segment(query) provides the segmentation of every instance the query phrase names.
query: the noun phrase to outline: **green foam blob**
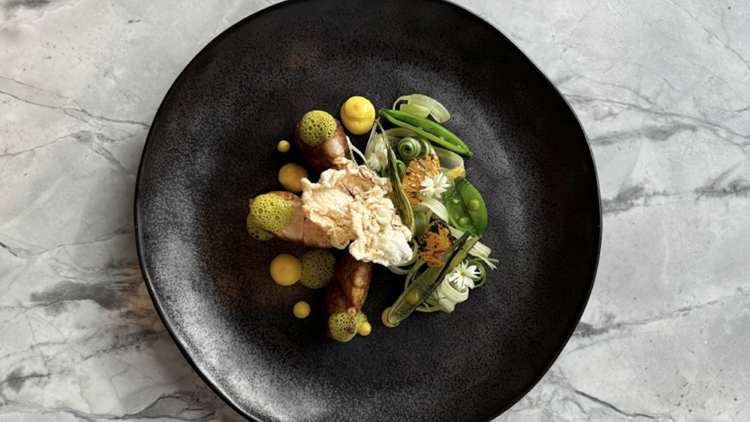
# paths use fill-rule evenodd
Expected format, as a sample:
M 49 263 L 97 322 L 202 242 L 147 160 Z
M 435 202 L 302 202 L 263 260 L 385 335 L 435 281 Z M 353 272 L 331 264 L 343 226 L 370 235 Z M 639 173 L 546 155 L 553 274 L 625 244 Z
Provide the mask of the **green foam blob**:
M 334 118 L 329 114 L 323 111 L 316 110 L 307 113 L 303 117 L 299 125 L 299 130 L 302 141 L 311 146 L 315 147 L 322 144 L 333 137 L 338 125 Z

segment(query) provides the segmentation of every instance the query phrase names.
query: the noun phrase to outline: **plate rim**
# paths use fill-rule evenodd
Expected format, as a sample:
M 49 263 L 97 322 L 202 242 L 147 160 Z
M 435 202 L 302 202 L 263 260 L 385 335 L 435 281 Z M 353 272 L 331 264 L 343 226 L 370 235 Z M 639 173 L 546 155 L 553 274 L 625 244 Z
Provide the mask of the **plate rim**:
M 208 377 L 193 359 L 183 345 L 183 341 L 174 331 L 171 323 L 162 309 L 162 303 L 155 293 L 150 276 L 144 264 L 142 248 L 142 233 L 139 229 L 138 212 L 141 196 L 140 187 L 143 168 L 149 142 L 153 136 L 155 124 L 164 110 L 165 100 L 172 95 L 176 87 L 187 71 L 202 55 L 248 22 L 270 12 L 298 3 L 317 1 L 315 0 L 284 0 L 254 12 L 228 27 L 206 44 L 183 68 L 173 82 L 162 99 L 149 128 L 139 161 L 134 194 L 134 231 L 139 267 L 149 294 L 156 310 L 166 330 L 193 370 L 212 391 L 241 416 L 253 422 L 266 422 L 242 408 L 218 385 Z M 558 349 L 534 381 L 484 422 L 491 422 L 515 405 L 533 389 L 549 371 L 567 345 L 575 331 L 588 305 L 597 276 L 601 253 L 603 230 L 603 210 L 598 172 L 590 140 L 578 116 L 570 103 L 530 57 L 496 26 L 483 17 L 452 0 L 424 0 L 433 2 L 448 4 L 459 12 L 467 14 L 489 28 L 506 41 L 517 54 L 533 68 L 534 72 L 553 90 L 554 94 L 568 107 L 586 144 L 587 157 L 591 163 L 597 200 L 597 243 L 591 277 L 580 307 L 570 327 Z

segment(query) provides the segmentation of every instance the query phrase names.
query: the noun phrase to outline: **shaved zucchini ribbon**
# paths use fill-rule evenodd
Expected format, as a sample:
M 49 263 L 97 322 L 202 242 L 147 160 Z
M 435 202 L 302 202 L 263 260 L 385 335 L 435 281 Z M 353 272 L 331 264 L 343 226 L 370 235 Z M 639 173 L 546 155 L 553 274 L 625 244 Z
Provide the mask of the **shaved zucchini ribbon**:
M 466 301 L 468 298 L 470 289 L 466 287 L 462 290 L 458 290 L 454 284 L 446 279 L 450 273 L 448 273 L 433 294 L 424 301 L 416 310 L 422 312 L 431 312 L 442 311 L 448 313 L 452 312 L 457 304 Z M 481 287 L 486 282 L 486 271 L 481 263 L 477 260 L 467 260 L 467 266 L 475 265 L 479 271 L 479 275 L 475 280 L 475 288 Z M 405 289 L 407 289 L 412 279 L 408 277 L 405 284 Z M 421 266 L 424 262 L 416 264 Z
M 411 95 L 399 97 L 394 104 L 392 108 L 395 110 L 399 102 L 406 101 L 406 107 L 402 106 L 401 110 L 407 112 L 423 117 L 427 117 L 428 114 L 431 115 L 436 122 L 443 123 L 451 118 L 450 114 L 444 106 L 436 100 L 428 96 L 419 94 L 413 94 Z M 428 113 L 425 115 L 425 108 Z

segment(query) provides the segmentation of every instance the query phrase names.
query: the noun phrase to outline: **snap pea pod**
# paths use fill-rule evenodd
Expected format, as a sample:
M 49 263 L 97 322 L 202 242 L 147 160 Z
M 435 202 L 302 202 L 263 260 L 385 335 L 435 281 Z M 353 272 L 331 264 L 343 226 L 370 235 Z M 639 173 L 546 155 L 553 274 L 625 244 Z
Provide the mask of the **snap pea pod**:
M 437 123 L 408 113 L 394 110 L 380 109 L 378 113 L 392 123 L 396 125 L 412 131 L 444 147 L 461 155 L 469 156 L 473 155 L 469 149 L 463 141 L 455 135 Z
M 445 194 L 445 204 L 448 212 L 451 225 L 462 231 L 467 231 L 476 236 L 481 236 L 488 223 L 488 216 L 485 204 L 481 194 L 463 177 L 457 177 L 454 181 L 454 185 L 447 190 Z

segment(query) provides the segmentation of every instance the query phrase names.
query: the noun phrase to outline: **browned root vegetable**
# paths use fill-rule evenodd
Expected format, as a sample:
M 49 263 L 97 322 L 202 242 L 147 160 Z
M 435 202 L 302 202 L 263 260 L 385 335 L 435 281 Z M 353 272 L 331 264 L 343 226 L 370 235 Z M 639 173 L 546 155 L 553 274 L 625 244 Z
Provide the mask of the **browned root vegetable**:
M 328 319 L 332 314 L 347 313 L 353 320 L 348 331 L 353 334 L 356 330 L 356 316 L 360 311 L 366 299 L 372 275 L 372 263 L 368 262 L 357 261 L 348 251 L 344 252 L 342 260 L 336 266 L 334 278 L 329 285 L 325 296 L 326 314 L 326 335 L 332 337 L 328 327 Z
M 343 255 L 342 259 L 335 269 L 335 278 L 341 286 L 345 294 L 349 298 L 356 309 L 358 314 L 364 304 L 368 293 L 373 267 L 371 262 L 364 262 L 356 260 L 347 250 Z
M 285 191 L 275 191 L 270 193 L 275 194 L 288 201 L 292 202 L 295 208 L 295 214 L 292 223 L 288 226 L 280 233 L 270 233 L 280 239 L 303 244 L 306 246 L 327 249 L 332 248 L 330 237 L 325 231 L 316 224 L 307 218 L 303 209 L 300 197 L 292 193 Z M 252 206 L 253 199 L 249 201 Z
M 294 142 L 296 147 L 303 155 L 310 166 L 318 172 L 322 172 L 335 166 L 333 160 L 339 157 L 344 157 L 351 160 L 350 152 L 343 126 L 336 119 L 337 128 L 332 138 L 315 147 L 309 145 L 302 141 L 299 129 L 299 123 L 295 129 Z

